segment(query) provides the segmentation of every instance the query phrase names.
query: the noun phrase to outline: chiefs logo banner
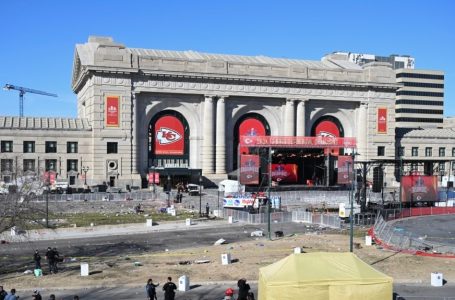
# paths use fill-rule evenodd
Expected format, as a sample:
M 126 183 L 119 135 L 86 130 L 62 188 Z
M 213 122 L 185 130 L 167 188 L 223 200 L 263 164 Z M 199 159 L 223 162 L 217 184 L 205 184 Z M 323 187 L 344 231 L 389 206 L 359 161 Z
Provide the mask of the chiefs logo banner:
M 155 155 L 184 155 L 184 128 L 182 122 L 177 118 L 173 116 L 163 116 L 156 121 L 155 126 Z
M 401 180 L 402 190 L 402 202 L 419 202 L 426 201 L 438 201 L 437 186 L 437 176 L 429 176 L 413 175 L 408 176 L 402 176 Z
M 340 137 L 340 132 L 338 127 L 334 122 L 327 120 L 323 120 L 325 121 L 322 121 L 316 126 L 315 131 L 315 135 L 318 136 L 336 138 Z M 337 149 L 324 148 L 324 154 L 326 155 L 331 154 L 335 156 L 339 156 L 339 150 Z
M 378 108 L 377 115 L 377 132 L 386 134 L 387 132 L 387 108 Z
M 255 185 L 259 184 L 259 163 L 260 159 L 258 155 L 241 155 L 240 158 L 240 182 L 241 184 L 250 185 Z
M 106 113 L 106 126 L 109 127 L 119 127 L 120 121 L 119 106 L 120 108 L 119 101 L 119 97 L 117 96 L 107 96 L 106 99 L 105 103 Z
M 340 184 L 347 184 L 351 183 L 351 179 L 353 178 L 353 164 L 352 157 L 350 156 L 339 156 L 338 159 L 338 170 L 337 183 Z
M 240 124 L 239 129 L 239 137 L 242 136 L 264 136 L 266 135 L 266 131 L 264 126 L 260 120 L 253 118 L 247 118 Z M 240 147 L 240 154 L 249 154 L 249 151 L 247 147 Z
M 295 164 L 272 164 L 272 180 L 281 183 L 297 183 L 298 181 L 298 166 Z

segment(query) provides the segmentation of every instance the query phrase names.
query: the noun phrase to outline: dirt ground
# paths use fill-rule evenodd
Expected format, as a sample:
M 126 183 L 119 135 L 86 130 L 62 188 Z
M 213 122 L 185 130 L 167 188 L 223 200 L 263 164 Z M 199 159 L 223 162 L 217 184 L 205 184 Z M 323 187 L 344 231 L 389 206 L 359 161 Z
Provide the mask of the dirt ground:
M 251 281 L 257 280 L 259 268 L 268 265 L 281 259 L 293 252 L 293 247 L 302 247 L 305 252 L 327 251 L 332 252 L 349 251 L 349 236 L 340 234 L 322 234 L 314 233 L 285 237 L 269 241 L 264 238 L 243 242 L 173 251 L 166 251 L 126 257 L 105 257 L 77 258 L 77 261 L 64 263 L 62 272 L 58 274 L 36 278 L 32 275 L 20 274 L 11 274 L 6 278 L 0 278 L 3 285 L 12 286 L 19 288 L 49 288 L 62 289 L 66 288 L 105 287 L 120 285 L 129 285 L 134 286 L 143 285 L 148 278 L 153 278 L 155 282 L 165 282 L 166 276 L 172 276 L 175 280 L 182 275 L 187 275 L 192 283 L 207 282 L 235 281 L 239 278 L 244 277 Z M 393 277 L 395 282 L 406 283 L 430 283 L 430 272 L 442 272 L 448 282 L 455 282 L 455 259 L 421 257 L 384 250 L 377 246 L 364 246 L 364 239 L 356 238 L 355 242 L 361 244 L 360 249 L 355 249 L 355 253 L 363 260 L 384 273 Z M 91 275 L 86 277 L 80 277 L 80 261 L 89 262 Z M 234 262 L 229 265 L 221 265 L 221 257 L 222 253 L 230 253 Z M 195 260 L 209 260 L 210 263 L 196 264 Z

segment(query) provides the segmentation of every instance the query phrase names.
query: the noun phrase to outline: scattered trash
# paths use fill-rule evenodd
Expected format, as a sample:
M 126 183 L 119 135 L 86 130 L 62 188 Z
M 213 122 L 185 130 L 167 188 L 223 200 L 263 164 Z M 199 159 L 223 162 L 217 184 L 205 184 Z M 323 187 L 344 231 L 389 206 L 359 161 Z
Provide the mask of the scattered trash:
M 208 250 L 204 250 L 204 253 L 208 253 L 209 251 Z
M 165 252 L 169 252 L 169 249 L 165 249 Z
M 257 246 L 262 247 L 265 245 L 263 244 L 256 244 Z
M 212 261 L 208 260 L 195 260 L 194 263 L 197 264 L 204 264 L 209 263 Z
M 232 246 L 230 246 L 225 249 L 230 250 L 234 249 L 234 247 Z
M 191 263 L 191 261 L 179 261 L 178 264 L 181 265 L 190 265 Z
M 130 258 L 128 257 L 123 258 L 126 260 L 130 260 Z
M 215 245 L 219 245 L 228 243 L 225 241 L 227 240 L 225 240 L 221 238 L 222 239 L 217 240 L 214 244 Z
M 0 243 L 3 244 L 9 244 L 9 242 L 5 240 L 1 240 Z
M 134 266 L 142 266 L 142 263 L 137 261 L 135 263 L 134 261 Z
M 263 231 L 259 230 L 251 232 L 251 236 L 254 237 L 254 236 L 258 237 L 262 237 L 263 235 Z
M 274 234 L 275 232 L 275 237 L 283 237 L 284 235 L 283 231 L 275 231 Z
M 25 270 L 23 274 L 32 274 L 34 273 L 30 270 L 26 270 L 26 272 Z

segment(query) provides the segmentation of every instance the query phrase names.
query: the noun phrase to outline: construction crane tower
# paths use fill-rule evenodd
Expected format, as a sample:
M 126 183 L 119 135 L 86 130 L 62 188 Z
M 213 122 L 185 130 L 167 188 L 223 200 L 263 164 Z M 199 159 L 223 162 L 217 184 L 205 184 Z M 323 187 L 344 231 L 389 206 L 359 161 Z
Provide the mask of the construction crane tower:
M 24 102 L 24 94 L 26 93 L 30 93 L 44 95 L 46 96 L 57 97 L 57 95 L 52 93 L 48 93 L 43 91 L 17 86 L 9 84 L 4 84 L 6 85 L 2 88 L 5 90 L 15 90 L 19 91 L 19 116 L 23 118 L 24 112 Z

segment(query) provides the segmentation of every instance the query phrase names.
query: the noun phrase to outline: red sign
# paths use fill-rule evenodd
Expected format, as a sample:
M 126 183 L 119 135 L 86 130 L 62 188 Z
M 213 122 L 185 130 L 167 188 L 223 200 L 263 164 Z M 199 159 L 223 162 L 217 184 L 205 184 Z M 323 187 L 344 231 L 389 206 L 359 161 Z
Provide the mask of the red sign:
M 163 116 L 156 121 L 155 126 L 155 155 L 184 155 L 184 127 L 181 121 L 177 118 L 173 116 Z
M 350 156 L 338 156 L 338 160 L 337 167 L 338 165 L 337 183 L 340 184 L 347 184 L 351 183 L 351 179 L 353 178 L 353 164 L 352 157 Z
M 154 184 L 159 184 L 160 182 L 160 174 L 156 172 L 149 172 L 148 177 L 148 183 L 151 184 L 156 183 Z
M 43 178 L 45 182 L 47 182 L 51 185 L 55 183 L 56 177 L 56 172 L 52 171 L 47 171 L 45 172 L 44 173 L 44 178 Z
M 240 136 L 240 146 L 245 147 L 263 147 L 286 148 L 323 148 L 327 147 L 334 148 L 356 148 L 356 137 L 347 137 L 343 138 L 337 137 L 320 136 L 316 137 L 307 137 L 281 136 Z
M 437 188 L 437 176 L 429 176 L 413 175 L 408 176 L 402 176 L 401 180 L 402 190 L 402 202 L 411 202 L 434 201 L 438 201 Z
M 255 118 L 248 118 L 243 121 L 242 122 L 239 127 L 239 136 L 264 136 L 266 135 L 266 131 L 264 126 L 262 122 Z M 240 154 L 249 154 L 248 148 L 244 147 L 240 147 Z
M 377 132 L 386 134 L 387 132 L 387 108 L 378 108 L 377 113 Z
M 117 96 L 107 96 L 106 99 L 105 103 L 106 115 L 106 126 L 109 127 L 119 127 L 120 121 L 119 106 L 120 108 L 119 101 L 119 97 Z
M 240 158 L 240 183 L 243 184 L 255 185 L 259 184 L 259 174 L 260 160 L 259 155 L 241 155 Z
M 294 183 L 298 182 L 298 166 L 295 164 L 272 164 L 272 180 L 281 183 Z
M 326 120 L 319 122 L 315 129 L 315 136 L 319 136 L 330 137 L 335 138 L 340 137 L 340 132 L 338 127 L 334 122 L 327 120 Z M 325 147 L 324 152 L 326 155 L 331 154 L 335 156 L 339 156 L 339 150 L 337 149 L 333 149 L 333 152 L 331 148 L 326 148 Z

